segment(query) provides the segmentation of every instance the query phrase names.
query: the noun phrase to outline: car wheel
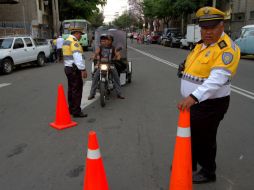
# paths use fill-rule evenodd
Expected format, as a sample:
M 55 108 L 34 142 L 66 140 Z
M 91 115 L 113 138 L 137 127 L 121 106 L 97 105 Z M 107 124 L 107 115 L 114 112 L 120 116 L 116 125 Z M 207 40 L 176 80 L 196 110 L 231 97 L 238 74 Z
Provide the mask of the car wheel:
M 2 65 L 2 72 L 5 74 L 10 74 L 13 70 L 13 61 L 10 59 L 4 59 Z
M 37 65 L 40 66 L 44 66 L 45 64 L 46 57 L 45 56 L 43 53 L 40 53 L 37 58 Z

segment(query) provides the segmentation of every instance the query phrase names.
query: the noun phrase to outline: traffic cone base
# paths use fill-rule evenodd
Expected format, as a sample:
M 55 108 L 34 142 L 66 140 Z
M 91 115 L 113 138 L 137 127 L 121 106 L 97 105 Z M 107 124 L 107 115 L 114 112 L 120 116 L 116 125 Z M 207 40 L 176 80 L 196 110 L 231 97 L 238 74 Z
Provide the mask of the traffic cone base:
M 50 123 L 50 126 L 59 130 L 63 130 L 64 129 L 73 127 L 77 125 L 77 122 L 71 121 L 71 122 L 65 125 L 59 125 L 54 122 Z

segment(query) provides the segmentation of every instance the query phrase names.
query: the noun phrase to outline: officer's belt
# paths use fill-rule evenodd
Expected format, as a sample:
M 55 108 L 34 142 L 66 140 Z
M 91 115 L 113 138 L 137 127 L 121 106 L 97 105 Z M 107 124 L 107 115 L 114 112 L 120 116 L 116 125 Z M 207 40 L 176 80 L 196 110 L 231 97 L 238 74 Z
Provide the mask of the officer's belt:
M 203 78 L 194 76 L 184 73 L 182 77 L 183 80 L 186 80 L 193 83 L 201 85 L 202 83 L 203 85 L 203 82 L 208 78 Z M 229 85 L 231 82 L 231 80 L 229 80 L 223 85 Z

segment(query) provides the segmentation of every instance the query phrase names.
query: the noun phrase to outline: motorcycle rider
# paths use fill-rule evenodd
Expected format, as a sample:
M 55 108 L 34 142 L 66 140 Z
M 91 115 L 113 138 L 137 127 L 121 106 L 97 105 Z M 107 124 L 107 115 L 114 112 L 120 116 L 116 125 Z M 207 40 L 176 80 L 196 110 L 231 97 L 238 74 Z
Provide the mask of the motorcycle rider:
M 96 65 L 97 67 L 100 62 L 109 63 L 113 64 L 112 63 L 112 61 L 121 59 L 121 55 L 119 51 L 118 52 L 112 44 L 113 40 L 113 36 L 112 35 L 108 35 L 102 34 L 100 37 L 100 47 L 95 50 L 95 53 L 93 57 L 95 62 L 96 61 L 97 61 Z M 110 69 L 113 79 L 113 81 L 117 95 L 117 98 L 122 99 L 126 99 L 124 98 L 126 97 L 122 96 L 121 91 L 120 79 L 117 71 L 115 67 L 112 69 Z M 89 98 L 88 96 L 88 100 L 90 100 L 94 98 L 96 93 L 96 89 L 98 88 L 98 84 L 100 77 L 100 71 L 101 70 L 97 69 L 94 74 L 94 75 L 91 88 Z

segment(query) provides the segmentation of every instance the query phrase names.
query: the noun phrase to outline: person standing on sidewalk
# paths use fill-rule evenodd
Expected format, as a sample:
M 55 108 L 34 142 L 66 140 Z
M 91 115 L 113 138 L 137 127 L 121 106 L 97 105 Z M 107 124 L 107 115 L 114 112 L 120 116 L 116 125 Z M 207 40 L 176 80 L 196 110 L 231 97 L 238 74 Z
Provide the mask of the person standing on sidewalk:
M 63 47 L 64 39 L 61 37 L 63 36 L 59 36 L 56 41 L 57 55 L 57 62 L 61 62 L 63 58 L 62 45 Z
M 87 72 L 85 68 L 85 61 L 82 55 L 83 54 L 83 50 L 81 46 L 78 41 L 79 40 L 80 40 L 83 33 L 81 29 L 77 28 L 75 28 L 71 30 L 71 35 L 64 41 L 63 48 L 63 56 L 65 68 L 65 73 L 67 77 L 68 81 L 68 96 L 69 110 L 73 117 L 87 117 L 87 114 L 84 114 L 81 110 L 81 106 L 80 108 L 81 103 L 83 88 L 83 82 L 82 78 L 87 78 Z
M 230 82 L 237 69 L 240 57 L 240 49 L 230 38 L 224 31 L 224 21 L 225 13 L 213 7 L 203 7 L 197 11 L 196 15 L 198 19 L 201 30 L 201 40 L 189 54 L 184 64 L 179 66 L 178 74 L 181 76 L 181 93 L 184 98 L 178 103 L 178 109 L 183 110 L 190 109 L 192 154 L 192 165 L 193 171 L 197 171 L 197 167 L 198 163 L 202 168 L 197 172 L 193 172 L 193 183 L 199 183 L 214 182 L 216 179 L 216 164 L 215 160 L 216 156 L 217 146 L 216 140 L 217 130 L 220 123 L 228 109 L 230 98 Z

